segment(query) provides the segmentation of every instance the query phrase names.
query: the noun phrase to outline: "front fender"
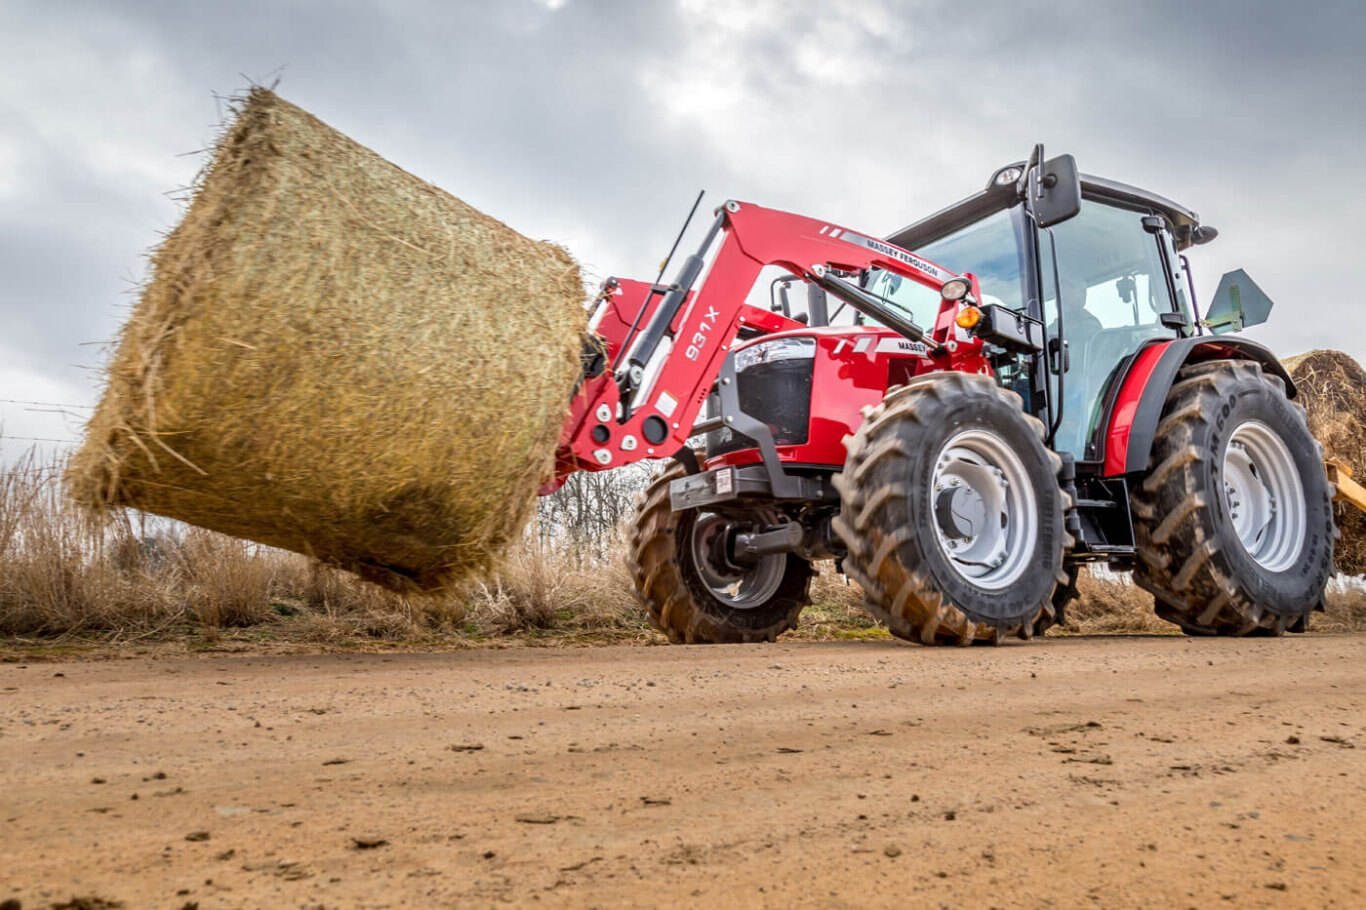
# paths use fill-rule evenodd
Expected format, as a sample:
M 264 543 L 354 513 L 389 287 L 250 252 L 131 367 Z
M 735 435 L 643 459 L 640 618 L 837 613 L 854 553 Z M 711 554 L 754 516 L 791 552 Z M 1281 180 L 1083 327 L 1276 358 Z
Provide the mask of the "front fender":
M 1264 371 L 1277 376 L 1285 382 L 1287 395 L 1293 399 L 1297 394 L 1294 384 L 1285 368 L 1267 347 L 1250 339 L 1231 337 L 1196 336 L 1189 338 L 1153 342 L 1143 348 L 1132 358 L 1107 417 L 1103 476 L 1112 477 L 1146 470 L 1157 427 L 1169 392 L 1181 367 L 1189 363 L 1220 359 L 1252 360 L 1262 365 Z

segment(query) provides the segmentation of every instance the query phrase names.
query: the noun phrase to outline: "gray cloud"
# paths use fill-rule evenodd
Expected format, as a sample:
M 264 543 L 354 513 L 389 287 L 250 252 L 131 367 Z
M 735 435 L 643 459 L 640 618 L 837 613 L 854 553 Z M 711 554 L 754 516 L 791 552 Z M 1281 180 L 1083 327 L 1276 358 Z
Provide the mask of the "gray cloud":
M 393 160 L 526 233 L 565 242 L 595 274 L 650 274 L 698 187 L 883 233 L 978 189 L 994 167 L 1025 155 L 1035 140 L 1075 154 L 1084 169 L 1161 191 L 1199 211 L 1224 234 L 1193 257 L 1201 293 L 1208 296 L 1224 269 L 1245 265 L 1279 304 L 1270 324 L 1255 333 L 1284 354 L 1329 344 L 1366 357 L 1366 335 L 1354 325 L 1352 291 L 1363 282 L 1354 241 L 1363 160 L 1366 14 L 1349 3 L 1025 4 L 849 0 L 839 3 L 679 1 L 675 3 L 546 2 L 441 2 L 39 3 L 0 7 L 0 398 L 30 398 L 32 388 L 89 402 L 96 349 L 79 345 L 111 337 L 124 313 L 128 283 L 142 275 L 142 254 L 174 220 L 177 207 L 163 194 L 191 180 L 199 159 L 177 156 L 210 143 L 219 109 L 213 95 L 280 72 L 282 93 Z M 0 404 L 9 433 L 43 425 Z

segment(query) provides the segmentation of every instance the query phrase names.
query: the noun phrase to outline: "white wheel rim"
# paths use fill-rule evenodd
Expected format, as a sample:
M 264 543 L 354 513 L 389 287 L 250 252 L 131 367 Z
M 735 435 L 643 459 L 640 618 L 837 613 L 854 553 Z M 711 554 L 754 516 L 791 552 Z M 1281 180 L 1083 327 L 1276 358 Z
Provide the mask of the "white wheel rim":
M 1225 449 L 1222 464 L 1224 502 L 1236 534 L 1243 548 L 1254 561 L 1270 572 L 1282 572 L 1295 565 L 1302 551 L 1307 523 L 1307 511 L 1302 480 L 1289 449 L 1279 435 L 1263 422 L 1252 420 L 1239 425 L 1234 431 Z
M 1031 560 L 1039 524 L 1035 491 L 1019 456 L 1002 438 L 987 430 L 967 430 L 952 437 L 942 448 L 935 462 L 931 496 L 932 522 L 940 548 L 954 570 L 977 587 L 994 591 L 1004 589 L 1022 577 Z

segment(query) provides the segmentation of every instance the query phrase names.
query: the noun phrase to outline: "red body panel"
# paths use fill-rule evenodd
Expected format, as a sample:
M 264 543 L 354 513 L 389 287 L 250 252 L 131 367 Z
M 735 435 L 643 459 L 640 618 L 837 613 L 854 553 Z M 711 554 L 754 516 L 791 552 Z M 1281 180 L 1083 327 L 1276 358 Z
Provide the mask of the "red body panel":
M 1122 475 L 1126 472 L 1130 433 L 1141 399 L 1156 365 L 1170 342 L 1161 342 L 1149 345 L 1141 350 L 1125 376 L 1111 411 L 1109 422 L 1105 435 L 1105 456 L 1103 476 L 1110 477 Z
M 848 272 L 879 267 L 937 290 L 957 275 L 894 245 L 814 219 L 738 203 L 726 203 L 719 246 L 708 270 L 677 312 L 668 336 L 673 346 L 645 395 L 637 395 L 626 420 L 621 419 L 620 392 L 612 370 L 586 381 L 574 396 L 557 451 L 556 481 L 541 492 L 551 492 L 574 470 L 606 470 L 649 458 L 667 457 L 683 447 L 740 329 L 749 328 L 767 334 L 790 329 L 830 339 L 821 343 L 821 375 L 813 385 L 811 442 L 791 454 L 792 460 L 842 465 L 844 452 L 838 441 L 858 424 L 860 407 L 880 400 L 888 385 L 890 352 L 881 358 L 852 353 L 853 341 L 835 355 L 840 338 L 867 335 L 910 343 L 893 331 L 867 328 L 807 329 L 800 322 L 744 304 L 763 267 L 777 265 L 806 280 L 823 267 Z M 642 332 L 662 300 L 645 282 L 608 282 L 601 297 L 595 330 L 605 343 L 609 363 L 616 364 L 634 321 Z M 939 369 L 983 371 L 982 342 L 953 325 L 961 304 L 943 300 L 931 336 L 946 347 L 921 359 Z M 668 435 L 660 443 L 648 443 L 642 425 L 653 416 L 664 420 Z M 981 295 L 975 278 L 967 274 L 974 298 Z
M 840 468 L 845 460 L 844 438 L 857 431 L 863 420 L 863 408 L 879 404 L 891 386 L 903 384 L 913 376 L 938 369 L 923 344 L 911 342 L 892 330 L 870 327 L 801 328 L 770 337 L 816 337 L 817 347 L 813 366 L 810 429 L 806 444 L 778 446 L 778 455 L 784 463 Z M 761 460 L 758 450 L 750 447 L 711 459 L 707 466 L 754 464 Z M 977 368 L 985 373 L 985 360 Z M 751 343 L 771 340 L 767 337 Z

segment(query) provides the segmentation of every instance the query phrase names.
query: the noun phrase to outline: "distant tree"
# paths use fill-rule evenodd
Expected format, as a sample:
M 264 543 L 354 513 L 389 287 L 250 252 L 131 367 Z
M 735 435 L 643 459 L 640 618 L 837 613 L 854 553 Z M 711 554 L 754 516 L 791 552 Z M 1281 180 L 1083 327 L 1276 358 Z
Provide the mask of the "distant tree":
M 579 472 L 571 475 L 559 491 L 538 501 L 538 530 L 543 542 L 561 545 L 579 560 L 604 558 L 618 538 L 633 509 L 636 494 L 644 488 L 654 467 L 652 463 L 642 463 L 601 472 Z

